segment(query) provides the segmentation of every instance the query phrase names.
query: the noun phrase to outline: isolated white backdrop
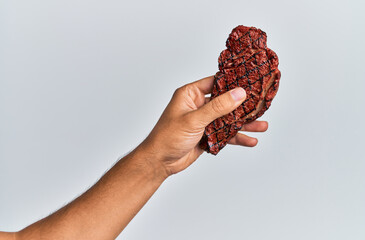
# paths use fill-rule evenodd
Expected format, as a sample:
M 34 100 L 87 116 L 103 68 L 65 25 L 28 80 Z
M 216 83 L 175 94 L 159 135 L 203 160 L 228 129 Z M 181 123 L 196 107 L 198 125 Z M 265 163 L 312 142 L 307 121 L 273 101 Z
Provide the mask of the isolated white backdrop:
M 125 230 L 118 239 L 179 239 L 330 240 L 363 240 L 365 236 L 365 207 L 364 102 L 365 74 L 364 53 L 365 22 L 363 1 L 342 1 L 318 0 L 296 1 L 285 0 L 269 1 L 88 1 L 84 0 L 24 1 L 2 0 L 0 4 L 0 231 L 15 231 L 49 214 L 73 199 L 93 184 L 115 161 L 142 141 L 152 128 L 177 87 L 215 73 L 217 69 L 217 59 L 232 28 L 238 25 L 257 26 L 268 33 L 268 44 L 279 56 L 282 79 L 278 94 L 271 108 L 262 118 L 269 121 L 268 133 L 252 134 L 259 137 L 259 145 L 253 149 L 229 146 L 216 156 L 205 154 L 187 170 L 168 179 Z

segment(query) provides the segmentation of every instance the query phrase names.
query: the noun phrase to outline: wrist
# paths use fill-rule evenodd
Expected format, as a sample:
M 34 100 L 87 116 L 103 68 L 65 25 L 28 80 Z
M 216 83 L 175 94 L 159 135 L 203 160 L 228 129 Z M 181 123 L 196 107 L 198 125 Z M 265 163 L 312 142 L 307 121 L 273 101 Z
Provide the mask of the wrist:
M 167 170 L 163 162 L 162 156 L 150 146 L 144 142 L 143 142 L 130 154 L 133 154 L 135 163 L 145 170 L 145 173 L 157 180 L 163 181 L 170 175 Z

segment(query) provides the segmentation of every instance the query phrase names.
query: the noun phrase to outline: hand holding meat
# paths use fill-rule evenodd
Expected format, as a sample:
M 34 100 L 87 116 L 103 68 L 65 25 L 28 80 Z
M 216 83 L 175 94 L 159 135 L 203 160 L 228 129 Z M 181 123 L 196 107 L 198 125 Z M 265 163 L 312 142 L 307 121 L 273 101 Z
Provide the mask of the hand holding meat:
M 202 137 L 206 126 L 214 120 L 231 112 L 243 103 L 246 98 L 246 93 L 243 88 L 239 87 L 233 89 L 211 100 L 205 98 L 205 95 L 211 93 L 214 83 L 214 77 L 212 76 L 186 85 L 176 90 L 171 100 L 153 130 L 138 148 L 142 148 L 145 153 L 149 154 L 152 164 L 165 168 L 167 176 L 174 174 L 183 170 L 193 163 L 204 151 L 198 144 Z M 229 140 L 230 144 L 252 147 L 257 144 L 258 139 L 239 133 Z M 268 123 L 264 121 L 255 121 L 243 126 L 241 130 L 255 132 L 263 132 L 267 130 Z

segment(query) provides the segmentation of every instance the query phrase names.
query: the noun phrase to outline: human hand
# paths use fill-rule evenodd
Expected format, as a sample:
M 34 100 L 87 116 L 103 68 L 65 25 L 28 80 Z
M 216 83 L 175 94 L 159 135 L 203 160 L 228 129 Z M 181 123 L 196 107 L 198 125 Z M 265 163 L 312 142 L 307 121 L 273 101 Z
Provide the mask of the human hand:
M 151 161 L 158 161 L 156 166 L 161 166 L 166 172 L 167 176 L 174 174 L 183 170 L 193 163 L 204 151 L 198 145 L 201 138 L 207 125 L 214 120 L 236 109 L 246 98 L 246 94 L 243 88 L 236 88 L 215 98 L 211 101 L 204 96 L 212 92 L 214 77 L 210 76 L 178 88 L 152 131 L 139 147 L 145 152 L 150 153 L 153 158 Z M 230 140 L 229 144 L 253 147 L 257 144 L 258 140 L 254 138 L 238 132 L 237 135 Z M 241 131 L 256 132 L 263 132 L 267 130 L 269 124 L 265 121 L 254 121 L 243 126 Z

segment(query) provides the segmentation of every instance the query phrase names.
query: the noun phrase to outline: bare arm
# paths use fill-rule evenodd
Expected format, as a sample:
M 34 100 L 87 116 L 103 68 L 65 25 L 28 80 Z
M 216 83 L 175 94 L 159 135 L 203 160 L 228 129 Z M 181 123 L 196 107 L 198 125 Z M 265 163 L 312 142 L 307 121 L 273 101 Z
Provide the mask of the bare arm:
M 150 156 L 138 148 L 122 159 L 112 168 L 91 188 L 72 202 L 46 218 L 39 221 L 33 224 L 19 232 L 19 239 L 115 239 L 142 207 L 157 189 L 167 176 L 165 171 L 160 167 L 154 166 L 148 158 Z
M 115 239 L 159 187 L 166 178 L 185 169 L 197 159 L 203 152 L 197 145 L 204 131 L 205 126 L 215 119 L 230 112 L 239 106 L 245 98 L 244 90 L 240 88 L 222 95 L 209 102 L 205 98 L 205 94 L 210 93 L 213 85 L 213 77 L 209 77 L 181 87 L 177 90 L 155 127 L 146 139 L 132 152 L 120 160 L 91 188 L 75 200 L 51 215 L 29 226 L 15 234 L 0 233 L 0 240 L 15 239 L 19 240 L 52 239 L 92 239 L 104 240 Z M 257 139 L 239 133 L 231 140 L 231 144 L 254 147 L 257 143 Z M 256 121 L 244 126 L 245 131 L 265 131 L 267 127 L 267 122 Z
M 12 232 L 0 232 L 0 239 L 3 240 L 16 240 L 16 233 Z

